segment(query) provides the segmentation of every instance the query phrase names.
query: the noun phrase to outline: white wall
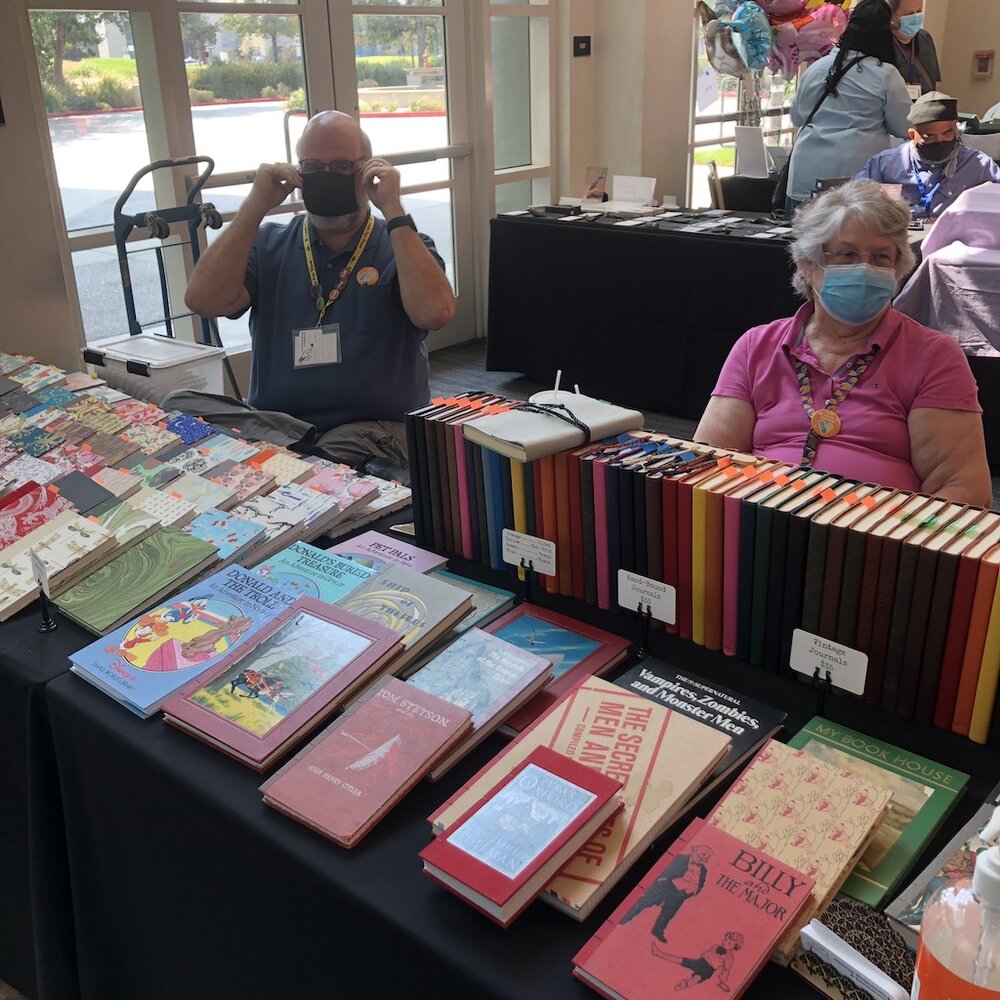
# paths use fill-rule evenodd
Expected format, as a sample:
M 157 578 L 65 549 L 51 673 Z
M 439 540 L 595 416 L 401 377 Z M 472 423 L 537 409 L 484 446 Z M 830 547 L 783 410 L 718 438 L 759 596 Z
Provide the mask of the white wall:
M 995 66 L 993 79 L 986 81 L 972 80 L 972 54 L 976 51 L 993 49 L 1000 55 L 1000 2 L 996 0 L 934 0 L 935 6 L 944 3 L 947 8 L 943 43 L 931 24 L 927 24 L 936 40 L 942 71 L 942 89 L 958 99 L 960 111 L 981 114 L 1000 100 L 1000 65 Z
M 65 243 L 62 221 L 54 216 L 48 189 L 56 185 L 45 119 L 35 118 L 31 94 L 40 92 L 27 15 L 8 11 L 3 16 L 3 28 L 0 32 L 0 89 L 6 124 L 0 127 L 0 161 L 4 169 L 0 234 L 0 349 L 31 354 L 62 367 L 76 369 L 80 367 L 79 347 L 83 344 L 83 335 L 77 312 L 75 293 L 70 293 L 59 250 Z

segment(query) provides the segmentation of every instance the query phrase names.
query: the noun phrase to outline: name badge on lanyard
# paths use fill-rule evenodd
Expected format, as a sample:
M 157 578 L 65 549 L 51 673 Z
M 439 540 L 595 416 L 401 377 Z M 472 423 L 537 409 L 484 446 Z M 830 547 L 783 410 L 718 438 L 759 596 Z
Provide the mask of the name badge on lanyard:
M 316 327 L 293 330 L 293 360 L 295 369 L 299 369 L 341 363 L 339 322 Z
M 906 85 L 906 90 L 911 101 L 916 101 L 922 94 L 922 89 L 920 85 L 915 84 Z

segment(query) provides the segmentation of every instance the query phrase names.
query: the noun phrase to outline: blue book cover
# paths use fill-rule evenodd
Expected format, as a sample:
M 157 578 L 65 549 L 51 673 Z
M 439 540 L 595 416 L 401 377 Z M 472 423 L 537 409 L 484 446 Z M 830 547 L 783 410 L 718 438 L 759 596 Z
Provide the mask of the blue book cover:
M 307 596 L 333 604 L 374 575 L 376 571 L 359 563 L 323 550 L 304 542 L 297 542 L 256 567 L 254 572 L 264 578 L 280 584 L 299 596 Z
M 230 566 L 200 581 L 174 597 L 165 600 L 127 624 L 71 655 L 71 670 L 143 717 L 149 717 L 176 691 L 259 630 L 299 596 L 294 590 L 239 566 Z
M 236 559 L 248 548 L 265 539 L 267 530 L 258 523 L 236 517 L 223 511 L 212 508 L 199 515 L 183 529 L 189 533 L 217 547 L 220 562 L 227 563 Z
M 437 577 L 446 583 L 466 591 L 472 596 L 473 608 L 469 615 L 455 626 L 455 633 L 459 634 L 475 626 L 481 626 L 493 620 L 512 607 L 515 596 L 513 592 L 437 568 L 428 575 Z

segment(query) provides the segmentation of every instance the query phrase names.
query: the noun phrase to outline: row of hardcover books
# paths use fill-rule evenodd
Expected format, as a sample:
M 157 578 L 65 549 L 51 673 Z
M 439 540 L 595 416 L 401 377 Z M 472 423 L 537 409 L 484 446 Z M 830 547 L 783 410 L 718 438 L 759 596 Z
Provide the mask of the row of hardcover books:
M 869 663 L 864 698 L 868 703 L 987 743 L 997 723 L 995 709 L 1000 660 L 1000 513 L 712 448 L 653 433 L 633 432 L 522 463 L 470 440 L 464 430 L 486 415 L 518 404 L 477 392 L 440 400 L 407 416 L 409 446 L 417 458 L 413 480 L 416 538 L 424 545 L 504 570 L 501 535 L 505 527 L 551 540 L 556 546 L 557 572 L 543 579 L 546 589 L 606 608 L 615 607 L 619 568 L 670 584 L 676 590 L 676 620 L 666 627 L 684 638 L 772 671 L 788 672 L 793 633 L 797 628 L 867 654 Z
M 31 550 L 45 562 L 51 594 L 66 615 L 101 635 L 200 574 L 239 561 L 251 566 L 297 540 L 344 532 L 409 503 L 409 489 L 318 458 L 305 458 L 266 443 L 241 440 L 233 431 L 130 397 L 85 374 L 68 372 L 16 355 L 0 354 L 0 607 L 0 622 L 35 601 L 39 591 L 30 567 Z

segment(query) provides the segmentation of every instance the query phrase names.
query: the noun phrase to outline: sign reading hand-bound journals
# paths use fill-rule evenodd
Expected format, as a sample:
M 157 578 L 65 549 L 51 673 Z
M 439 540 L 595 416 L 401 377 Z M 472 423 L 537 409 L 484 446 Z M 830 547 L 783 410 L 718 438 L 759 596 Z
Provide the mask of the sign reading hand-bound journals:
M 676 589 L 670 585 L 623 569 L 618 569 L 618 602 L 621 607 L 644 612 L 648 608 L 652 618 L 667 624 L 674 624 L 676 620 Z
M 868 655 L 844 645 L 800 629 L 794 629 L 789 665 L 795 671 L 813 678 L 818 670 L 820 680 L 827 680 L 827 673 L 833 686 L 861 696 L 864 692 L 868 665 Z
M 523 561 L 524 567 L 531 567 L 535 572 L 543 575 L 552 576 L 556 574 L 556 546 L 554 542 L 504 527 L 502 534 L 502 558 L 507 563 L 519 567 Z

